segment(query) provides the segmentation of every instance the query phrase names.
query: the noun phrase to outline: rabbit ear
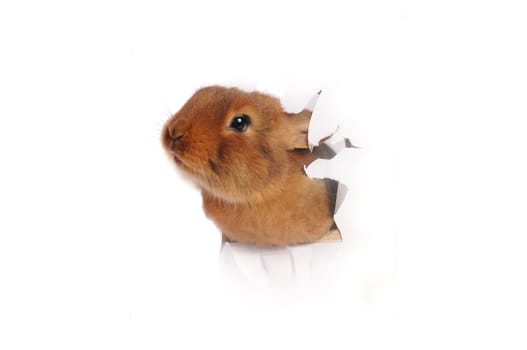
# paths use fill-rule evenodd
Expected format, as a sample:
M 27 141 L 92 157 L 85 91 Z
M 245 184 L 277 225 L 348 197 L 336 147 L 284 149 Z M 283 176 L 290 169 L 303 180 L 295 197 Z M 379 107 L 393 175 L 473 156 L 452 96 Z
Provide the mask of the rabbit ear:
M 302 112 L 294 114 L 290 113 L 286 113 L 285 117 L 284 138 L 285 146 L 288 150 L 297 149 L 308 149 L 308 129 L 311 116 L 312 112 L 308 110 L 304 109 Z

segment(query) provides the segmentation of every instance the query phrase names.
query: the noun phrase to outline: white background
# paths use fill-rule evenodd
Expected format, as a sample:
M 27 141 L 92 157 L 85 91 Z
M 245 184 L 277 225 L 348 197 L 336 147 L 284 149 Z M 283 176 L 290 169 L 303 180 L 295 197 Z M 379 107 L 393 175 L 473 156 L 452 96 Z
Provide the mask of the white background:
M 526 12 L 520 1 L 421 1 L 303 2 L 170 1 L 118 2 L 2 1 L 0 13 L 0 349 L 61 349 L 326 348 L 330 349 L 371 348 L 526 348 L 526 241 L 527 185 L 525 128 L 527 83 Z M 200 86 L 216 83 L 250 87 L 260 82 L 282 87 L 287 109 L 296 110 L 319 88 L 329 97 L 345 132 L 361 149 L 348 154 L 350 195 L 345 208 L 351 232 L 344 232 L 347 247 L 330 285 L 292 291 L 226 288 L 223 273 L 217 267 L 219 237 L 214 225 L 202 216 L 198 191 L 180 179 L 163 154 L 158 140 L 162 123 Z

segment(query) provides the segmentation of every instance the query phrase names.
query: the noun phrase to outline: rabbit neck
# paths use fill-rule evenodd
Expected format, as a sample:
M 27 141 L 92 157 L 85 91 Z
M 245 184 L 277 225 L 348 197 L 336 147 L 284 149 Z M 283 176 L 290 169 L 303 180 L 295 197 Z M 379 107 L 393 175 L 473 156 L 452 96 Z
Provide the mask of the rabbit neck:
M 272 245 L 281 245 L 312 242 L 320 238 L 329 231 L 333 223 L 333 214 L 329 210 L 326 186 L 323 180 L 309 178 L 305 175 L 289 181 L 283 185 L 280 191 L 269 193 L 264 201 L 252 201 L 233 203 L 222 200 L 203 190 L 203 205 L 206 215 L 213 220 L 226 236 L 233 241 L 244 243 Z

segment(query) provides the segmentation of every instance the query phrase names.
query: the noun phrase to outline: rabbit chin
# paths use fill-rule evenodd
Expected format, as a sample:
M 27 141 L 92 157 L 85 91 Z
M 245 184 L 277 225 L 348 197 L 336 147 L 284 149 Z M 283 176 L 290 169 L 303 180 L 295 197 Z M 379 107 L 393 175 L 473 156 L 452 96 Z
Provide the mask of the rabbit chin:
M 258 191 L 240 191 L 235 189 L 235 186 L 226 184 L 224 179 L 212 178 L 205 174 L 203 174 L 180 163 L 181 164 L 176 164 L 176 168 L 179 174 L 187 181 L 193 184 L 203 192 L 205 192 L 210 196 L 212 196 L 227 203 L 241 203 L 252 202 L 262 200 L 262 194 Z
M 210 171 L 210 169 L 196 162 L 191 162 L 186 158 L 179 155 L 176 162 L 174 158 L 174 163 L 179 173 L 185 178 L 201 189 L 201 191 L 226 203 L 235 204 L 240 204 L 255 203 L 264 201 L 270 196 L 280 191 L 278 184 L 282 183 L 285 173 L 276 170 L 273 174 L 265 173 L 266 180 L 262 182 L 261 178 L 254 178 L 246 171 L 228 172 L 220 176 Z

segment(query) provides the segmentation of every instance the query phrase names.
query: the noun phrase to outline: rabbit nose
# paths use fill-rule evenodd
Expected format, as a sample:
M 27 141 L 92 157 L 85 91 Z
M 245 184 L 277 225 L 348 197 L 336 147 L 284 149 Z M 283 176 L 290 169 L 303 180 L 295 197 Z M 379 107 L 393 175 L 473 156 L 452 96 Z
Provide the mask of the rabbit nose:
M 169 137 L 169 148 L 172 150 L 174 150 L 177 142 L 184 136 L 182 135 L 178 135 L 174 137 L 170 136 Z
M 176 144 L 184 135 L 184 133 L 178 133 L 174 128 L 166 127 L 163 132 L 163 142 L 168 149 L 174 151 Z
M 180 140 L 183 136 L 183 134 L 180 134 L 175 136 L 169 135 L 169 137 L 171 140 L 171 141 L 175 143 Z
M 176 144 L 183 136 L 183 134 L 182 133 L 178 134 L 174 131 L 173 130 L 169 130 L 167 134 L 169 142 L 169 145 L 170 149 L 174 149 Z

